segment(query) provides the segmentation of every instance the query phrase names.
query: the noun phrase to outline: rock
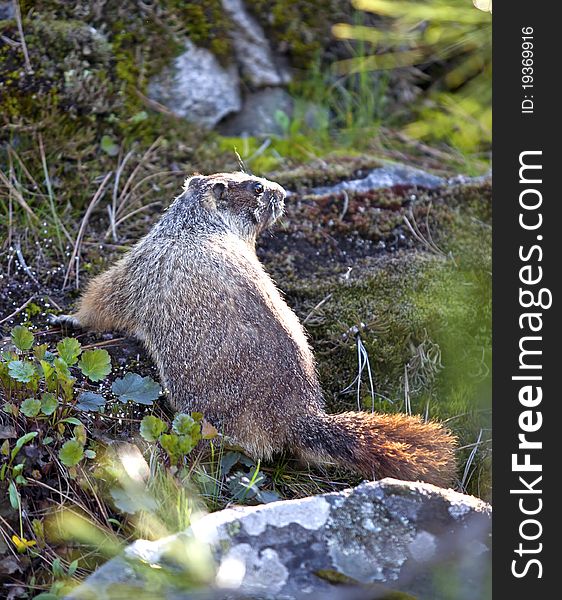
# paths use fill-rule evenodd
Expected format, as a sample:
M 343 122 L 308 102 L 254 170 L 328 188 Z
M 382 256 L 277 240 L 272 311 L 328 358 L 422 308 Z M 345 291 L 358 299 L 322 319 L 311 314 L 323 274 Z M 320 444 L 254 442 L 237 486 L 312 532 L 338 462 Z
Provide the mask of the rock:
M 335 587 L 335 582 L 366 586 L 372 592 L 384 588 L 435 600 L 448 597 L 441 579 L 430 576 L 443 562 L 458 588 L 457 599 L 486 597 L 486 579 L 490 556 L 489 546 L 491 507 L 481 500 L 427 484 L 385 479 L 378 482 L 366 482 L 353 489 L 296 500 L 275 502 L 267 505 L 230 508 L 201 518 L 187 531 L 156 542 L 137 541 L 127 549 L 125 555 L 110 561 L 91 576 L 70 597 L 76 599 L 109 597 L 112 588 L 134 593 L 133 588 L 145 589 L 154 576 L 170 567 L 170 557 L 174 556 L 178 575 L 178 548 L 188 548 L 191 558 L 197 552 L 212 553 L 216 566 L 210 587 L 215 593 L 180 592 L 178 585 L 169 578 L 159 591 L 163 598 L 229 598 L 235 593 L 246 598 L 276 599 L 353 597 L 353 588 Z
M 222 0 L 223 9 L 230 18 L 233 25 L 230 31 L 230 35 L 236 55 L 237 60 L 241 67 L 242 74 L 253 87 L 278 86 L 288 83 L 291 79 L 287 70 L 280 65 L 278 60 L 274 58 L 270 45 L 260 25 L 247 11 L 242 0 Z
M 284 122 L 288 120 L 293 111 L 294 101 L 287 91 L 281 88 L 266 88 L 246 96 L 242 110 L 237 114 L 226 120 L 219 128 L 221 134 L 229 136 L 241 136 L 246 135 L 251 136 L 284 135 L 285 131 Z
M 434 189 L 442 186 L 446 183 L 445 179 L 431 174 L 423 170 L 400 164 L 390 164 L 383 167 L 374 169 L 367 174 L 365 178 L 357 179 L 347 180 L 331 186 L 325 186 L 313 188 L 312 193 L 320 195 L 334 193 L 340 193 L 343 191 L 366 192 L 377 189 L 386 188 L 391 188 L 395 186 L 403 186 L 420 187 L 428 189 Z
M 405 187 L 417 187 L 431 190 L 445 186 L 462 185 L 480 185 L 491 181 L 491 172 L 485 175 L 474 177 L 460 175 L 447 179 L 439 177 L 420 169 L 397 163 L 390 163 L 385 166 L 373 169 L 363 177 L 355 179 L 346 180 L 333 185 L 311 188 L 311 193 L 318 195 L 333 194 L 348 192 L 364 193 L 374 190 L 398 186 Z
M 15 11 L 14 2 L 12 0 L 0 2 L 0 20 L 7 20 L 15 18 Z
M 173 64 L 151 80 L 148 87 L 148 97 L 160 103 L 177 115 L 205 128 L 212 128 L 225 116 L 241 109 L 240 84 L 237 68 L 234 64 L 224 68 L 210 51 L 196 46 L 187 40 L 185 52 L 176 57 Z

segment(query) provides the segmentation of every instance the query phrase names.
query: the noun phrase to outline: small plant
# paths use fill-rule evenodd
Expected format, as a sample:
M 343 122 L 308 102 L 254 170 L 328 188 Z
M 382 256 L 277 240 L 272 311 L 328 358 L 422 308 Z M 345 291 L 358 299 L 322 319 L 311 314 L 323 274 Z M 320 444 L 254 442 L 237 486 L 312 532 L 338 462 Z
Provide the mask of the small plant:
M 19 530 L 9 536 L 17 553 L 36 552 L 37 534 L 24 532 L 22 492 L 32 482 L 40 485 L 42 480 L 48 480 L 50 475 L 56 476 L 55 465 L 64 471 L 63 475 L 70 480 L 77 478 L 79 465 L 96 457 L 93 443 L 88 437 L 87 429 L 96 413 L 105 412 L 107 400 L 104 396 L 88 388 L 106 378 L 111 373 L 111 359 L 105 349 L 84 349 L 76 338 L 67 337 L 58 342 L 53 350 L 49 350 L 48 344 L 35 344 L 34 334 L 27 327 L 17 326 L 11 330 L 11 340 L 15 349 L 0 353 L 0 395 L 3 399 L 0 415 L 3 442 L 0 446 L 0 489 L 5 489 L 10 505 L 19 515 Z M 124 377 L 115 379 L 111 389 L 117 400 L 123 403 L 131 401 L 145 405 L 152 404 L 160 394 L 160 386 L 149 377 L 126 373 Z
M 0 481 L 8 480 L 25 486 L 26 480 L 23 474 L 26 460 L 16 461 L 23 446 L 31 442 L 51 451 L 56 448 L 59 461 L 67 467 L 74 467 L 85 458 L 93 458 L 96 453 L 85 448 L 87 440 L 86 430 L 79 415 L 86 407 L 78 399 L 76 392 L 77 375 L 81 374 L 87 381 L 98 382 L 111 372 L 111 360 L 106 350 L 83 350 L 79 341 L 73 338 L 65 338 L 56 345 L 56 352 L 49 351 L 47 344 L 33 346 L 34 336 L 30 329 L 18 325 L 10 332 L 15 351 L 2 352 L 0 364 L 0 385 L 5 401 L 1 409 L 10 420 L 14 431 L 19 430 L 27 431 L 11 448 L 10 437 L 2 445 L 3 463 L 0 469 Z
M 203 414 L 196 412 L 190 414 L 178 413 L 171 424 L 171 430 L 168 434 L 169 427 L 164 421 L 152 415 L 147 415 L 142 419 L 140 427 L 140 434 L 148 443 L 157 443 L 167 456 L 171 465 L 176 465 L 189 455 L 201 439 L 211 439 L 217 436 L 216 429 L 203 422 Z

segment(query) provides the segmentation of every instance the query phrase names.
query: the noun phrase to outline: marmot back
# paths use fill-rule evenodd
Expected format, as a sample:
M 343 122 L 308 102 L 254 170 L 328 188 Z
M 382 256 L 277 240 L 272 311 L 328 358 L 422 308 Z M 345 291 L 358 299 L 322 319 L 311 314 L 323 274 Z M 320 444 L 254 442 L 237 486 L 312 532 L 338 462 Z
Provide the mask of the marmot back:
M 119 330 L 144 342 L 160 371 L 162 380 L 175 410 L 202 412 L 215 427 L 229 436 L 255 458 L 269 458 L 286 448 L 309 461 L 340 464 L 369 478 L 393 477 L 449 485 L 454 474 L 453 437 L 437 423 L 424 423 L 417 417 L 350 412 L 337 415 L 326 414 L 313 356 L 304 329 L 257 258 L 255 251 L 256 238 L 283 213 L 285 192 L 277 183 L 242 173 L 223 173 L 214 175 L 192 177 L 159 222 L 119 262 L 91 282 L 80 301 L 78 312 L 68 319 L 75 325 L 100 331 Z

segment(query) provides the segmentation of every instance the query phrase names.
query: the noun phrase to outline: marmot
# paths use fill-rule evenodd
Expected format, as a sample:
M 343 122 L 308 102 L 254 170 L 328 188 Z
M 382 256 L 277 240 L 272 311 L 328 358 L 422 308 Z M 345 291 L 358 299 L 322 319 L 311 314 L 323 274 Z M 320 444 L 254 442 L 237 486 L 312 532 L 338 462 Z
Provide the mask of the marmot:
M 157 365 L 175 411 L 197 411 L 256 459 L 268 459 L 285 449 L 312 463 L 332 463 L 348 468 L 370 479 L 386 477 L 430 482 L 443 487 L 451 484 L 454 475 L 453 436 L 439 424 L 408 415 L 355 412 L 327 415 L 313 355 L 303 327 L 258 259 L 254 248 L 257 236 L 275 222 L 284 210 L 285 190 L 276 183 L 243 173 L 221 173 L 208 176 L 192 176 L 156 225 L 120 261 L 90 282 L 74 315 L 60 319 L 73 325 L 98 331 L 117 330 L 143 341 Z

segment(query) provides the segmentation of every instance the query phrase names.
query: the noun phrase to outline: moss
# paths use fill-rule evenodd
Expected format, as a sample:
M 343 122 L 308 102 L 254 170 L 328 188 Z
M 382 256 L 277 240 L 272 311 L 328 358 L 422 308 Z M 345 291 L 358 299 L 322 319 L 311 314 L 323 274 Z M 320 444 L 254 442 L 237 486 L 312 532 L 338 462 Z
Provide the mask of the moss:
M 352 155 L 348 151 L 343 154 L 332 152 L 320 159 L 300 164 L 292 168 L 286 168 L 268 173 L 268 177 L 290 190 L 303 190 L 318 186 L 324 186 L 337 183 L 341 181 L 363 177 L 368 170 L 381 166 L 380 159 L 375 156 L 362 154 Z
M 32 72 L 28 73 L 24 67 L 21 49 L 5 44 L 0 54 L 0 75 L 5 119 L 24 118 L 37 120 L 41 107 L 47 104 L 48 110 L 59 107 L 61 111 L 73 114 L 92 114 L 107 113 L 118 106 L 120 99 L 110 74 L 111 49 L 104 37 L 94 31 L 84 23 L 76 21 L 58 21 L 35 19 L 24 21 L 25 36 Z M 0 26 L 0 33 L 12 39 L 18 39 L 15 23 L 7 21 Z
M 297 68 L 306 69 L 313 63 L 321 52 L 326 49 L 333 40 L 331 32 L 332 25 L 341 20 L 348 20 L 352 11 L 350 3 L 334 0 L 279 0 L 248 0 L 246 4 L 263 26 L 276 49 L 290 56 L 291 64 Z

